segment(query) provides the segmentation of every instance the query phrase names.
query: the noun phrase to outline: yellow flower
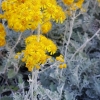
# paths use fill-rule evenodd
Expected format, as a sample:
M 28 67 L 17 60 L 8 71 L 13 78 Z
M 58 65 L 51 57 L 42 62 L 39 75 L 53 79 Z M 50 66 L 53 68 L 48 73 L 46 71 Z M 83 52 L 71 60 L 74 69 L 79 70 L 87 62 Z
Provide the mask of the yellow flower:
M 53 19 L 54 21 L 59 22 L 63 22 L 65 20 L 65 16 L 62 9 L 59 12 L 59 7 L 61 7 L 57 5 L 56 0 L 5 0 L 3 1 L 1 6 L 3 11 L 4 11 L 4 15 L 2 16 L 1 14 L 0 18 L 6 19 L 8 22 L 8 27 L 11 28 L 16 31 L 20 31 L 22 32 L 28 29 L 35 30 L 38 26 L 40 24 L 44 23 L 45 21 L 49 21 Z
M 0 19 L 3 19 L 4 17 L 4 15 L 0 14 Z
M 44 8 L 42 9 L 47 8 L 47 3 L 51 0 L 40 0 L 41 6 L 41 8 Z
M 61 55 L 57 57 L 56 58 L 57 61 L 64 62 L 64 57 Z
M 5 39 L 6 33 L 4 28 L 2 24 L 0 22 L 0 46 L 4 46 L 6 44 L 6 40 Z
M 63 0 L 64 3 L 68 6 L 67 9 L 66 13 L 68 16 L 72 16 L 73 12 L 74 11 L 80 9 L 81 10 L 82 9 L 82 5 L 84 2 L 84 0 Z
M 42 35 L 39 36 L 40 40 L 38 42 L 37 39 L 38 38 L 37 35 L 32 35 L 28 37 L 25 39 L 25 41 L 26 47 L 24 51 L 22 51 L 24 55 L 22 59 L 22 61 L 26 63 L 26 66 L 30 72 L 31 70 L 32 72 L 33 68 L 39 69 L 41 67 L 39 67 L 41 64 L 45 64 L 48 58 L 49 60 L 50 56 L 46 54 L 48 53 L 46 52 L 51 52 L 49 53 L 54 54 L 56 52 L 57 48 L 55 44 L 49 39 Z M 39 66 L 37 66 L 38 64 Z
M 7 4 L 8 6 L 7 2 L 8 3 L 7 1 L 3 1 L 1 5 L 1 6 L 4 11 L 8 9 Z
M 82 7 L 82 3 L 83 5 L 84 0 L 78 0 L 78 1 L 73 3 L 70 8 L 71 11 L 75 11 L 75 10 L 83 8 Z
M 20 3 L 23 3 L 27 0 L 16 0 Z
M 5 29 L 4 28 L 2 24 L 0 22 L 0 37 L 5 37 L 6 35 Z
M 63 68 L 67 68 L 67 65 L 65 64 L 63 64 Z
M 55 16 L 55 12 L 57 12 L 56 5 L 49 4 L 47 8 L 44 10 L 44 15 L 47 16 L 45 17 L 49 19 L 54 17 Z
M 36 65 L 36 69 L 40 69 L 40 66 L 38 65 Z
M 61 65 L 60 63 L 59 68 L 62 69 L 63 67 L 62 63 Z
M 77 9 L 81 8 L 84 1 L 85 0 L 79 0 L 79 1 L 75 3 L 76 8 L 79 8 Z
M 64 3 L 68 5 L 70 5 L 75 1 L 73 0 L 63 0 Z
M 65 13 L 61 7 L 57 6 L 56 9 L 58 10 L 54 13 L 56 14 L 52 17 L 54 21 L 55 19 L 56 23 L 61 22 L 59 23 L 63 23 L 63 22 L 66 18 L 66 17 Z
M 47 22 L 46 22 L 41 26 L 41 30 L 43 34 L 44 34 L 48 33 L 51 29 L 52 25 L 50 21 Z
M 60 69 L 65 68 L 67 68 L 67 65 L 65 64 L 60 64 L 59 67 Z
M 4 37 L 0 37 L 0 46 L 4 46 L 6 43 L 5 38 Z

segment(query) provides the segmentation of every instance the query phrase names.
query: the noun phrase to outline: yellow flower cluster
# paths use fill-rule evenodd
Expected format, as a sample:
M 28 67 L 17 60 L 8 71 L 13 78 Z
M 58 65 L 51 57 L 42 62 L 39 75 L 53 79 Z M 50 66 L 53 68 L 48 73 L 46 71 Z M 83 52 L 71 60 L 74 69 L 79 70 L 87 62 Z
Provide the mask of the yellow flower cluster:
M 57 59 L 55 60 L 59 61 L 63 63 L 64 61 L 64 59 L 62 55 L 59 56 L 55 58 Z
M 31 70 L 32 72 L 33 68 L 39 69 L 41 64 L 45 64 L 48 58 L 50 58 L 50 56 L 46 54 L 48 53 L 46 52 L 50 52 L 50 54 L 54 54 L 56 52 L 57 48 L 55 44 L 49 39 L 48 40 L 45 36 L 41 35 L 38 37 L 40 38 L 38 42 L 37 39 L 37 35 L 32 35 L 28 37 L 25 39 L 25 42 L 26 46 L 25 50 L 22 51 L 22 52 L 24 55 L 22 59 L 22 61 L 26 63 L 26 66 L 30 72 Z
M 69 10 L 71 11 L 75 11 L 75 10 L 83 8 L 82 7 L 82 3 L 83 5 L 84 0 L 77 0 L 77 2 L 74 0 L 63 0 L 64 3 L 68 6 L 69 6 Z
M 0 22 L 0 46 L 4 46 L 6 44 L 6 40 L 5 39 L 6 33 L 2 24 Z
M 5 19 L 9 22 L 8 23 L 9 28 L 14 29 L 16 31 L 20 31 L 22 32 L 28 29 L 32 29 L 33 30 L 37 28 L 38 24 L 42 24 L 46 22 L 46 21 L 50 21 L 52 19 L 53 21 L 60 22 L 62 23 L 65 19 L 66 17 L 64 12 L 62 8 L 58 5 L 57 6 L 56 0 L 5 0 L 3 1 L 1 6 L 3 11 L 4 11 L 4 14 L 2 15 L 0 15 L 0 17 Z
M 63 0 L 63 1 L 66 5 L 70 5 L 75 1 L 73 0 Z
M 68 66 L 65 64 L 60 64 L 59 67 L 60 69 L 65 68 Z
M 47 33 L 51 30 L 52 26 L 51 22 L 49 21 L 45 22 L 41 27 L 41 30 L 43 34 L 46 34 Z
M 64 58 L 61 54 L 60 56 L 56 57 L 56 60 L 60 62 L 61 64 L 59 66 L 60 69 L 68 67 L 67 66 L 64 62 Z

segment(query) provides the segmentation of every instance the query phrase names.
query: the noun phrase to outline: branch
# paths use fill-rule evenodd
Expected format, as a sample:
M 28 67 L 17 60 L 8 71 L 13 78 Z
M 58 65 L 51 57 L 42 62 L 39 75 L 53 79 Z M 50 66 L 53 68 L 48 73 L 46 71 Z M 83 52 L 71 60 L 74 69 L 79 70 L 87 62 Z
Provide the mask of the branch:
M 71 62 L 72 60 L 77 53 L 83 48 L 87 45 L 87 43 L 91 41 L 95 36 L 97 36 L 100 31 L 100 27 L 95 34 L 89 39 L 79 48 L 77 50 L 73 55 L 70 60 Z
M 74 12 L 72 19 L 70 23 L 70 31 L 69 36 L 65 50 L 65 61 L 67 56 L 67 51 L 70 41 L 72 35 L 73 29 L 75 18 L 75 14 Z

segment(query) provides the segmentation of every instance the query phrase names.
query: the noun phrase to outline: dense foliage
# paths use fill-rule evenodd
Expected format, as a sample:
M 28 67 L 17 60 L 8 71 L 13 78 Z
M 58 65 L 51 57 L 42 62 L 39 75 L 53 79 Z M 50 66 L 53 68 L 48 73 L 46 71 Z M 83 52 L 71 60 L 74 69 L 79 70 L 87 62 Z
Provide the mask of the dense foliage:
M 0 100 L 100 100 L 100 17 L 100 0 L 0 0 L 0 59 Z

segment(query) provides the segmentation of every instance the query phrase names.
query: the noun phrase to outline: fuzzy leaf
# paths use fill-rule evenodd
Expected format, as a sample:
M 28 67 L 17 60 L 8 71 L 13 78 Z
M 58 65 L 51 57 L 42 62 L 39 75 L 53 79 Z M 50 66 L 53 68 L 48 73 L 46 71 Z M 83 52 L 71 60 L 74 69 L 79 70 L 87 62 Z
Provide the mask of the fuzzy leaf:
M 13 98 L 11 97 L 5 96 L 0 99 L 1 100 L 13 100 Z
M 17 73 L 13 70 L 15 69 L 9 69 L 8 72 L 8 78 L 13 78 Z

